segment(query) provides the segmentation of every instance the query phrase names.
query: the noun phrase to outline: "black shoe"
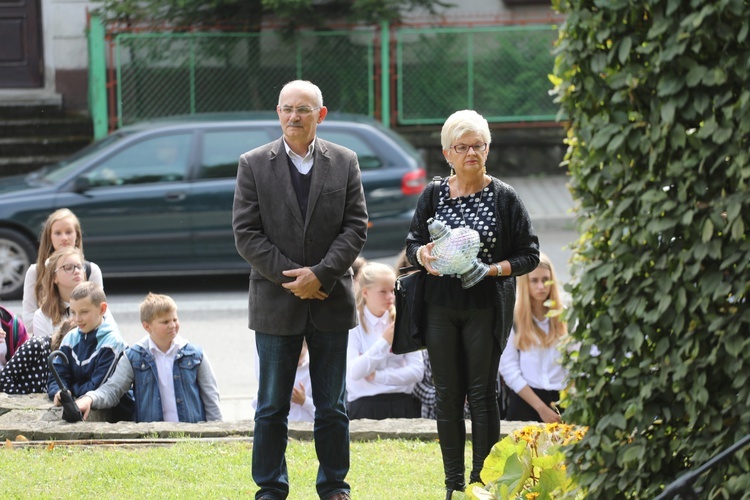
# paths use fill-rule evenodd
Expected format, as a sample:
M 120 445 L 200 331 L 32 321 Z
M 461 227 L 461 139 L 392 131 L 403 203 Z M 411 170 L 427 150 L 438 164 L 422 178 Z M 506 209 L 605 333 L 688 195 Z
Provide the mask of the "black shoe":
M 447 489 L 446 491 L 446 495 L 445 499 L 447 500 L 451 500 L 453 492 L 456 491 L 462 492 L 465 490 L 462 488 L 460 489 Z

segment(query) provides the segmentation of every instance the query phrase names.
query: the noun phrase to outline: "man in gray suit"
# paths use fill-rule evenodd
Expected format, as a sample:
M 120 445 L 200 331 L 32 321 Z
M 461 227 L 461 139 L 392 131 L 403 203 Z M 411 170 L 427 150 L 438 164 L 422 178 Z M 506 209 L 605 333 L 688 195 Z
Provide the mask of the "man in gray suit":
M 320 89 L 309 81 L 291 81 L 280 92 L 277 110 L 283 132 L 283 138 L 243 154 L 239 161 L 233 211 L 233 224 L 236 246 L 240 255 L 251 264 L 249 292 L 249 328 L 255 331 L 259 362 L 259 387 L 255 420 L 252 473 L 255 482 L 260 488 L 255 499 L 285 499 L 289 492 L 285 453 L 288 434 L 287 420 L 297 364 L 303 340 L 308 342 L 312 395 L 316 405 L 314 435 L 319 465 L 316 486 L 321 499 L 350 499 L 350 487 L 345 480 L 349 467 L 349 423 L 345 407 L 345 382 L 348 330 L 357 324 L 350 268 L 363 246 L 366 238 L 367 215 L 357 156 L 352 151 L 316 137 L 317 126 L 327 115 Z

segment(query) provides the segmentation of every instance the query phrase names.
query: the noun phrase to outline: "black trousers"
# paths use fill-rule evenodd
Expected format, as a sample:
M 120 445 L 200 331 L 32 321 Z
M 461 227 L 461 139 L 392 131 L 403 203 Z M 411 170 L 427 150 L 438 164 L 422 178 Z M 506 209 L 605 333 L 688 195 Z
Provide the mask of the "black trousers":
M 507 416 L 506 420 L 511 421 L 543 422 L 537 411 L 533 408 L 515 392 L 510 390 L 509 396 Z M 553 402 L 557 402 L 560 398 L 559 391 L 538 389 L 532 388 L 538 397 L 548 405 Z M 558 408 L 558 411 L 562 412 L 562 408 Z
M 464 416 L 464 403 L 468 399 L 471 415 L 473 452 L 470 482 L 479 482 L 484 461 L 493 446 L 499 439 L 500 427 L 496 393 L 496 384 L 501 348 L 494 334 L 496 312 L 494 308 L 475 310 L 461 310 L 426 303 L 423 317 L 426 344 L 431 363 L 437 399 L 437 426 L 443 460 L 446 488 L 463 491 L 465 484 L 464 454 L 466 435 Z
M 368 419 L 381 420 L 391 418 L 421 418 L 421 402 L 411 394 L 401 393 L 388 393 L 370 396 L 361 397 L 348 403 L 348 415 L 350 420 L 359 419 Z

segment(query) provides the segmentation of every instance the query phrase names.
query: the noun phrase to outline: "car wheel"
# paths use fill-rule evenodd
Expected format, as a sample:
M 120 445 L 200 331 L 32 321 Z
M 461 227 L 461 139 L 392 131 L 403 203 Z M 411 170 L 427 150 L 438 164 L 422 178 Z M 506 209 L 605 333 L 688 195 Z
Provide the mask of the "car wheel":
M 29 267 L 36 259 L 36 250 L 32 242 L 22 235 L 12 230 L 0 229 L 0 299 L 18 299 L 22 298 L 25 275 Z

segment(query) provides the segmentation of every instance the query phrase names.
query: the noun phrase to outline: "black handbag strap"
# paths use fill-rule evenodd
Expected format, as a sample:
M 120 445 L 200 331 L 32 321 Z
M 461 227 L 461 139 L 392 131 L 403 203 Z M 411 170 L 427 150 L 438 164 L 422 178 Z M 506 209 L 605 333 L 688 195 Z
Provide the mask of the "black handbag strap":
M 434 213 L 437 207 L 439 200 L 439 190 L 440 184 L 443 178 L 440 176 L 433 176 L 432 198 L 431 196 L 432 203 L 431 212 Z

